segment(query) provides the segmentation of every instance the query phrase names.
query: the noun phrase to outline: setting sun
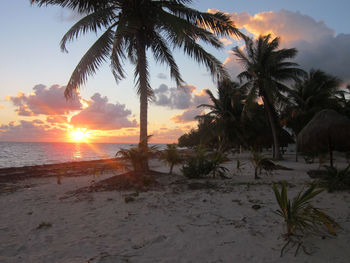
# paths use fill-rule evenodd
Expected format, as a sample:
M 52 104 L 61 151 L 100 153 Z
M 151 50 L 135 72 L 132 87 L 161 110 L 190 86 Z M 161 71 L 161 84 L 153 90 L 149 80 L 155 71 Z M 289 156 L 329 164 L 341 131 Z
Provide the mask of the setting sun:
M 78 128 L 79 129 L 75 129 L 69 132 L 70 137 L 73 142 L 86 142 L 90 136 L 90 134 L 86 129 L 82 129 Z

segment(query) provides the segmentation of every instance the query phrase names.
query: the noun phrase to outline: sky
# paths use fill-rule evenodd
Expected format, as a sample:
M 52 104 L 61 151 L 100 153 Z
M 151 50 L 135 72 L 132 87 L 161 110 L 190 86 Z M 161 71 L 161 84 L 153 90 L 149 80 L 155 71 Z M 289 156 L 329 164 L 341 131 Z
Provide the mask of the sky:
M 116 84 L 107 62 L 94 77 L 89 78 L 74 101 L 66 101 L 63 96 L 63 92 L 72 72 L 82 56 L 96 39 L 96 35 L 88 34 L 68 44 L 68 53 L 62 53 L 58 44 L 66 31 L 77 21 L 78 17 L 72 12 L 55 7 L 41 7 L 31 6 L 28 0 L 2 0 L 0 22 L 0 141 L 68 141 L 85 140 L 93 142 L 137 142 L 139 131 L 139 102 L 133 81 L 133 67 L 126 63 L 126 72 L 130 72 L 125 80 Z M 212 12 L 216 10 L 227 13 L 241 31 L 253 37 L 268 33 L 281 38 L 281 47 L 291 48 L 296 47 L 299 51 L 295 60 L 304 69 L 318 68 L 339 77 L 346 83 L 350 83 L 350 1 L 346 0 L 327 1 L 323 0 L 294 1 L 282 0 L 248 0 L 242 1 L 222 0 L 218 1 L 206 0 L 195 0 L 191 6 L 199 10 Z M 149 134 L 153 134 L 152 143 L 167 143 L 176 142 L 179 136 L 197 125 L 193 118 L 204 110 L 197 105 L 210 102 L 204 90 L 209 89 L 215 92 L 216 84 L 209 75 L 206 69 L 185 56 L 180 51 L 175 51 L 174 55 L 186 84 L 181 90 L 169 78 L 168 68 L 150 62 L 151 81 L 156 97 L 149 107 Z M 230 52 L 233 47 L 243 44 L 235 39 L 221 39 L 225 46 L 222 50 L 207 49 L 223 62 L 233 79 L 242 69 Z

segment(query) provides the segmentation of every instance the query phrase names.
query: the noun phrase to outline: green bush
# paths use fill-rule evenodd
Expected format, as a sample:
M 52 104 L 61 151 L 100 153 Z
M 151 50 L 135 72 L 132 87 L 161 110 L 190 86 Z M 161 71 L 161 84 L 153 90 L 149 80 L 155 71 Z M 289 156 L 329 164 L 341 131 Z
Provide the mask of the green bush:
M 144 143 L 148 142 L 148 141 L 151 136 L 148 136 L 145 140 L 139 143 L 137 147 L 133 147 L 129 149 L 122 149 L 116 153 L 115 157 L 125 162 L 125 167 L 128 168 L 127 164 L 130 162 L 132 167 L 133 167 L 134 171 L 147 171 L 148 169 L 148 164 L 147 160 L 154 155 L 157 151 L 157 147 L 155 146 L 151 146 L 143 147 Z
M 221 165 L 229 160 L 225 154 L 219 152 L 211 153 L 206 152 L 202 147 L 196 147 L 194 156 L 188 156 L 182 168 L 182 172 L 186 177 L 191 178 L 201 178 L 209 176 L 210 174 L 214 177 L 218 176 L 225 177 L 225 173 L 229 170 Z
M 172 174 L 173 169 L 174 165 L 182 163 L 183 159 L 178 150 L 177 145 L 178 144 L 167 144 L 167 148 L 164 150 L 163 151 L 161 155 L 161 159 L 165 161 L 170 167 L 169 175 L 170 174 Z
M 350 165 L 348 165 L 345 169 L 339 170 L 338 169 L 334 167 L 326 166 L 325 167 L 327 170 L 326 174 L 322 181 L 322 184 L 327 188 L 329 192 L 333 192 L 339 190 L 343 190 L 350 189 Z
M 260 175 L 263 169 L 264 170 L 269 173 L 272 171 L 275 166 L 275 165 L 270 159 L 265 157 L 260 153 L 257 151 L 253 149 L 251 149 L 251 155 L 250 160 L 254 168 L 254 173 L 255 179 L 259 179 L 258 174 L 258 170 Z

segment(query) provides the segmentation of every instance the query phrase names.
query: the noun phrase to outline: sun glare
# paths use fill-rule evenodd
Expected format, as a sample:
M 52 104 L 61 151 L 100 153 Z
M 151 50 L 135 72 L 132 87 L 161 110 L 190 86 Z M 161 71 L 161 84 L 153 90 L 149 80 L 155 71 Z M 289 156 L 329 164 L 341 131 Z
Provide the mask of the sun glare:
M 69 132 L 71 140 L 74 142 L 86 142 L 90 136 L 89 132 L 85 129 L 83 129 L 77 128 L 79 129 L 75 129 Z

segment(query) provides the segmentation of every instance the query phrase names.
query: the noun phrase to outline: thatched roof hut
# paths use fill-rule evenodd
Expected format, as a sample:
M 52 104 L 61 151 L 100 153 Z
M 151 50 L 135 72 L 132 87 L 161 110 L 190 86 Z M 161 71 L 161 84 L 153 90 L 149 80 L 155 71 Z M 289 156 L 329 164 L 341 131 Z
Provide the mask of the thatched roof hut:
M 329 109 L 325 109 L 316 114 L 313 118 L 301 131 L 298 135 L 297 142 L 298 151 L 309 151 L 314 152 L 329 151 L 330 155 L 331 166 L 333 166 L 333 162 L 332 153 L 333 150 L 344 151 L 350 150 L 350 119 L 340 114 L 334 110 Z

